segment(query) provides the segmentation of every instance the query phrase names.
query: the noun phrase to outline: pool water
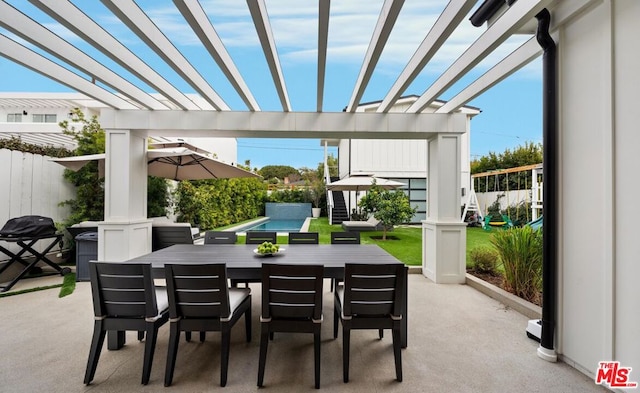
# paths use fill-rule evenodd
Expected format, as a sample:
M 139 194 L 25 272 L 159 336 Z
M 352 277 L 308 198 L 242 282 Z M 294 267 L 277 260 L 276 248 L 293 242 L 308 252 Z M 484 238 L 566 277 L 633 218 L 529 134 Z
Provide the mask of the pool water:
M 245 231 L 268 231 L 291 232 L 298 232 L 301 228 L 304 223 L 305 219 L 299 220 L 271 220 L 271 219 L 255 226 L 242 229 Z

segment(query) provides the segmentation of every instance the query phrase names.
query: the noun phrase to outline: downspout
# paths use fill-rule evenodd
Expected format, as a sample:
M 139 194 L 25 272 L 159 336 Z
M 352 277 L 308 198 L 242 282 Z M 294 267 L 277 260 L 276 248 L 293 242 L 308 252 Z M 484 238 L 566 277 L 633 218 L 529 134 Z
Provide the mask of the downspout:
M 550 362 L 554 362 L 558 359 L 554 346 L 557 306 L 557 242 L 558 214 L 557 175 L 558 170 L 557 155 L 557 65 L 556 45 L 549 32 L 551 14 L 544 8 L 536 17 L 538 24 L 536 38 L 543 51 L 543 161 L 544 165 L 543 180 L 544 187 L 543 192 L 544 210 L 543 249 L 542 288 L 543 299 L 542 306 L 542 326 L 540 344 L 537 352 L 539 357 Z

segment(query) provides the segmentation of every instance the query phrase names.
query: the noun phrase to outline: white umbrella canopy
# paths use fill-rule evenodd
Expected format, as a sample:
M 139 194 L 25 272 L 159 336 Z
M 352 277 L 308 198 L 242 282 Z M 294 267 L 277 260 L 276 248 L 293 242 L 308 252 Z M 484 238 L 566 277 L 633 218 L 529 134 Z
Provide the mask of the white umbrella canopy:
M 326 189 L 333 191 L 356 191 L 356 192 L 370 189 L 374 184 L 388 190 L 397 188 L 405 185 L 403 183 L 374 176 L 370 174 L 352 174 L 351 176 L 328 184 Z
M 192 180 L 213 179 L 232 178 L 261 177 L 256 174 L 196 152 L 184 147 L 152 149 L 147 151 L 148 163 L 148 174 L 154 176 L 177 180 Z M 90 155 L 51 159 L 53 161 L 70 169 L 76 171 L 91 161 L 98 160 L 100 169 L 101 177 L 104 172 L 105 153 Z

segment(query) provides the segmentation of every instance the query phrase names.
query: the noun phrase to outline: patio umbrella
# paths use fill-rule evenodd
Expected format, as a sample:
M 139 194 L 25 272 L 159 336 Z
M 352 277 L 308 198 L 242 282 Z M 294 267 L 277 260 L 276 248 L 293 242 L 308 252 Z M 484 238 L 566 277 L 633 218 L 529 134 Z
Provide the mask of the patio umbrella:
M 212 158 L 184 147 L 152 149 L 147 151 L 148 163 L 148 174 L 154 176 L 177 180 L 194 180 L 228 178 L 259 177 L 259 175 Z M 90 155 L 51 159 L 53 161 L 70 169 L 76 171 L 91 161 L 97 160 L 102 165 L 98 165 L 102 174 L 104 170 L 105 153 Z
M 397 188 L 406 185 L 399 182 L 377 177 L 370 174 L 352 174 L 351 176 L 328 184 L 326 189 L 333 191 L 356 191 L 356 192 L 370 189 L 374 183 L 384 189 L 388 190 Z

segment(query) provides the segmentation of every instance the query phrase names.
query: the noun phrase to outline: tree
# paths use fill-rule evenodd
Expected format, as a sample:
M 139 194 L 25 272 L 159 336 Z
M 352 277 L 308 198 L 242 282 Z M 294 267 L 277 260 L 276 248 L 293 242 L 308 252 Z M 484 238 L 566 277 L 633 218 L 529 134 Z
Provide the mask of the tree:
M 373 213 L 373 216 L 381 222 L 383 226 L 383 240 L 386 240 L 387 230 L 395 225 L 410 221 L 412 216 L 416 213 L 417 207 L 411 208 L 409 200 L 405 193 L 399 190 L 391 191 L 385 190 L 374 184 L 366 195 L 359 201 L 358 205 L 368 214 Z
M 278 178 L 278 179 L 282 180 L 286 177 L 290 176 L 291 174 L 295 174 L 299 175 L 298 170 L 290 166 L 278 165 L 268 165 L 261 168 L 258 172 L 264 179 Z
M 64 178 L 71 183 L 76 186 L 76 198 L 60 203 L 71 207 L 71 214 L 66 221 L 67 226 L 84 220 L 99 221 L 104 220 L 104 178 L 99 178 L 98 162 L 92 161 L 76 172 L 66 169 L 64 173 Z M 59 123 L 64 134 L 72 136 L 77 141 L 76 155 L 82 155 L 104 153 L 105 149 L 105 134 L 95 115 L 90 119 L 86 119 L 83 112 L 76 108 L 72 112 L 72 123 L 81 123 L 81 129 L 77 130 L 67 119 Z
M 327 165 L 329 169 L 329 177 L 339 177 L 338 159 L 331 154 L 327 155 Z M 321 179 L 325 179 L 324 168 L 324 162 L 319 162 L 317 170 L 318 175 Z
M 505 169 L 522 166 L 543 163 L 542 144 L 538 144 L 531 142 L 527 142 L 523 145 L 519 146 L 512 150 L 507 149 L 502 153 L 498 154 L 491 152 L 486 156 L 482 156 L 480 159 L 474 160 L 470 163 L 471 174 L 475 174 L 494 170 Z M 509 174 L 509 176 L 490 177 L 478 179 L 477 190 L 494 190 L 519 189 L 518 184 L 525 184 L 530 174 L 524 172 Z M 509 183 L 507 186 L 507 177 Z

